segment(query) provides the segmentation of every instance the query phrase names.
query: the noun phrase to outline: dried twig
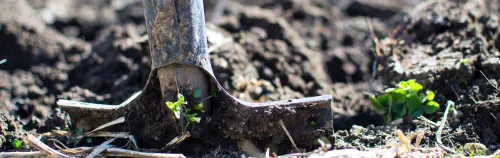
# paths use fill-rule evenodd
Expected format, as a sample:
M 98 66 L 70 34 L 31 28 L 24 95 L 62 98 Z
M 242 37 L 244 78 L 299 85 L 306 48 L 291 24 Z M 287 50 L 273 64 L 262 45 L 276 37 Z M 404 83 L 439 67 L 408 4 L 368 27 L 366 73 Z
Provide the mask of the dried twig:
M 288 131 L 285 126 L 282 120 L 279 121 L 279 122 L 281 126 L 285 132 L 292 144 L 297 151 L 300 151 L 296 145 L 293 139 Z
M 448 102 L 445 111 L 444 115 L 441 120 L 440 125 L 436 133 L 436 141 L 437 146 L 438 146 L 444 150 L 451 153 L 455 154 L 456 152 L 453 150 L 443 145 L 441 139 L 442 131 L 447 121 L 447 118 L 449 110 L 452 104 L 453 103 Z
M 113 125 L 119 124 L 125 122 L 125 117 L 121 117 L 117 119 L 107 123 L 96 128 L 90 132 L 89 132 L 83 135 L 87 135 L 97 131 Z
M 52 138 L 47 140 L 52 141 L 54 146 L 60 150 L 63 149 L 68 149 L 68 147 L 63 143 L 56 139 L 52 139 Z
M 71 134 L 70 132 L 61 130 L 52 130 L 51 132 L 47 132 L 42 134 L 35 134 L 35 136 L 42 136 L 46 137 L 57 136 L 70 136 Z
M 366 19 L 371 35 L 371 36 L 375 44 L 375 49 L 377 57 L 383 57 L 383 55 L 380 49 L 381 48 L 381 44 L 379 39 L 378 38 L 375 33 L 373 24 L 371 19 L 369 18 Z
M 115 140 L 117 139 L 115 138 L 108 140 L 96 147 L 86 158 L 91 158 L 95 157 L 101 153 L 105 150 L 112 147 L 113 146 L 109 144 Z
M 413 120 L 414 123 L 419 123 L 430 126 L 433 128 L 438 128 L 439 126 L 440 125 L 428 119 L 423 116 L 418 116 L 416 120 Z
M 53 149 L 48 146 L 39 140 L 35 137 L 32 135 L 30 134 L 26 136 L 25 139 L 26 140 L 28 145 L 44 153 L 46 153 L 46 155 L 54 155 L 60 157 L 70 157 Z
M 176 137 L 173 139 L 162 148 L 161 150 L 166 150 L 173 146 L 173 145 L 177 145 L 179 144 L 191 136 L 190 132 L 185 132 L 185 133 L 181 135 Z
M 149 153 L 129 150 L 117 148 L 108 148 L 103 152 L 96 156 L 111 156 L 132 157 L 136 157 L 141 158 L 139 157 L 161 158 L 185 158 L 185 156 L 181 154 L 177 154 L 155 153 Z M 34 151 L 32 152 L 0 152 L 0 157 L 25 157 L 46 156 L 49 154 L 39 151 Z M 73 156 L 80 156 L 85 153 L 87 153 L 94 149 L 94 147 L 80 147 L 76 148 L 69 148 L 71 149 L 58 150 L 58 152 L 64 153 Z
M 425 130 L 421 130 L 417 135 L 415 145 L 415 147 L 418 147 L 420 145 L 421 141 L 423 138 L 425 134 Z
M 400 140 L 400 144 L 397 146 L 396 150 L 396 154 L 400 156 L 405 153 L 409 151 L 410 151 L 410 149 L 411 139 L 408 139 L 400 129 L 396 130 L 396 134 L 399 140 Z
M 480 69 L 479 72 L 483 75 L 490 85 L 498 91 L 500 92 L 500 89 L 495 85 L 494 84 Z
M 82 135 L 80 135 L 76 137 L 78 140 L 77 145 L 82 139 L 82 138 L 86 137 L 91 134 L 95 132 L 110 126 L 122 123 L 126 122 L 125 121 L 125 117 L 121 117 L 112 121 L 102 125 L 89 132 L 85 133 Z
M 105 137 L 118 138 L 122 138 L 127 139 L 131 137 L 130 132 L 111 132 L 99 131 L 97 132 L 91 133 L 86 136 L 87 137 Z

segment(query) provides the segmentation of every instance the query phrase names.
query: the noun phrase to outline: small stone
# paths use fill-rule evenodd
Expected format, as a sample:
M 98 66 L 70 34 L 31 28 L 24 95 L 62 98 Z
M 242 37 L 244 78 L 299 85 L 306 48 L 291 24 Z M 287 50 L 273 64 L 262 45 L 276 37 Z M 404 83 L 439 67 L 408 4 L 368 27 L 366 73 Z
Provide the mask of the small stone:
M 255 95 L 260 96 L 262 94 L 263 90 L 264 89 L 260 86 L 259 86 L 257 87 L 256 87 L 254 91 Z

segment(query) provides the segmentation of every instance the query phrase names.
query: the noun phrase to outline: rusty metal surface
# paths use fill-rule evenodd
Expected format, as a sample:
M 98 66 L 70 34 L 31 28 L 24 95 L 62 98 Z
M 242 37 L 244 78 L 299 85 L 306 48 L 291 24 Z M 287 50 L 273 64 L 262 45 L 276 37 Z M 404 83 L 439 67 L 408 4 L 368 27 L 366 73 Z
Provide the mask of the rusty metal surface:
M 212 112 L 207 114 L 202 114 L 202 119 L 199 125 L 195 125 L 191 132 L 194 138 L 205 138 L 208 144 L 214 143 L 215 144 L 225 139 L 263 139 L 271 137 L 276 137 L 272 139 L 286 139 L 283 129 L 282 130 L 277 121 L 282 120 L 295 140 L 297 144 L 306 146 L 311 145 L 316 138 L 330 135 L 333 130 L 333 117 L 331 109 L 332 95 L 326 95 L 314 97 L 257 103 L 253 103 L 240 100 L 232 96 L 220 85 L 212 74 L 205 71 L 208 75 L 211 82 L 216 88 L 217 94 L 213 101 Z M 129 129 L 138 137 L 151 143 L 155 141 L 164 141 L 168 142 L 172 138 L 158 139 L 168 127 L 164 119 L 168 110 L 163 103 L 158 103 L 158 98 L 161 97 L 158 80 L 156 76 L 156 71 L 152 71 L 146 85 L 141 94 L 127 104 L 117 105 L 107 108 L 98 107 L 83 103 L 76 102 L 72 105 L 57 103 L 61 108 L 70 114 L 73 122 L 77 124 L 86 123 L 97 123 L 97 125 L 110 121 L 122 116 L 126 116 L 127 122 L 123 129 Z M 163 130 L 143 130 L 149 128 L 159 128 Z M 316 126 L 311 126 L 312 121 L 316 122 Z M 151 118 L 164 118 L 154 121 Z M 159 132 L 156 134 L 151 132 Z
M 147 29 L 151 51 L 152 61 L 152 68 L 154 69 L 172 64 L 181 64 L 201 67 L 205 69 L 209 72 L 212 72 L 210 61 L 208 57 L 206 36 L 205 35 L 203 1 L 201 0 L 144 0 L 143 2 Z
M 298 145 L 310 146 L 316 138 L 330 135 L 333 130 L 333 117 L 331 109 L 332 96 L 328 95 L 306 98 L 258 103 L 253 103 L 240 100 L 232 96 L 218 83 L 213 73 L 208 56 L 205 35 L 202 0 L 144 0 L 145 15 L 150 46 L 153 68 L 146 84 L 141 93 L 124 104 L 103 108 L 104 105 L 89 104 L 77 102 L 58 101 L 58 105 L 72 116 L 72 122 L 89 123 L 103 123 L 124 116 L 127 120 L 122 129 L 130 130 L 137 137 L 155 147 L 160 147 L 178 134 L 168 116 L 170 112 L 165 105 L 160 87 L 161 82 L 158 77 L 158 69 L 173 64 L 196 67 L 201 69 L 200 73 L 205 73 L 209 82 L 216 93 L 215 97 L 211 99 L 210 111 L 199 115 L 203 118 L 200 123 L 194 126 L 190 131 L 195 138 L 203 138 L 205 143 L 214 145 L 225 139 L 263 139 L 272 138 L 274 142 L 280 142 L 287 139 L 283 130 L 278 123 L 281 119 Z
M 234 97 L 221 86 L 213 74 L 206 72 L 210 76 L 212 83 L 218 87 L 218 93 L 214 99 L 216 103 L 212 105 L 212 115 L 207 117 L 212 121 L 210 125 L 217 127 L 218 132 L 222 132 L 225 136 L 234 139 L 262 139 L 267 138 L 284 136 L 284 131 L 279 126 L 278 122 L 282 120 L 289 129 L 292 136 L 300 145 L 312 145 L 315 140 L 322 136 L 327 136 L 333 133 L 333 116 L 331 108 L 332 100 L 332 95 L 325 95 L 313 97 L 256 103 L 244 101 Z M 311 122 L 314 122 L 316 125 L 312 127 Z

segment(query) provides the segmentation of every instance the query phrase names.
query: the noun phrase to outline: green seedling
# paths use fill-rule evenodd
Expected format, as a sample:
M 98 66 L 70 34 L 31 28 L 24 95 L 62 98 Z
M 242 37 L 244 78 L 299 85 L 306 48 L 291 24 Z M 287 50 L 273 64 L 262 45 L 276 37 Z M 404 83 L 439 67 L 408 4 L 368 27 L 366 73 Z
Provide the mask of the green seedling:
M 462 66 L 463 64 L 463 66 L 467 66 L 470 65 L 470 60 L 468 59 L 462 59 L 456 64 L 456 68 L 459 69 L 461 65 Z
M 193 96 L 194 98 L 199 99 L 201 95 L 201 89 L 198 89 L 194 91 Z
M 15 149 L 22 149 L 23 147 L 23 141 L 15 139 L 15 140 L 12 141 L 12 145 L 14 148 Z
M 71 143 L 73 144 L 77 144 L 79 140 L 77 137 L 78 136 L 82 135 L 83 133 L 83 128 L 79 128 L 75 129 L 76 130 L 72 133 L 75 135 L 71 137 Z
M 195 110 L 199 111 L 204 113 L 205 111 L 203 109 L 203 101 L 204 99 L 199 101 L 198 102 L 194 107 Z M 202 90 L 198 89 L 194 91 L 193 96 L 196 99 L 200 99 L 201 95 L 201 91 Z
M 315 127 L 317 126 L 317 123 L 315 121 L 311 121 L 310 124 L 310 126 Z
M 183 105 L 188 103 L 184 101 L 185 99 L 183 95 L 179 93 L 178 96 L 178 98 L 176 102 L 166 102 L 166 106 L 172 111 L 177 119 L 180 119 L 180 117 Z
M 83 133 L 83 128 L 79 128 L 75 130 L 75 135 L 82 135 Z
M 424 114 L 431 114 L 436 112 L 439 107 L 439 103 L 434 101 L 435 95 L 432 91 L 423 92 L 423 86 L 411 79 L 411 80 L 399 82 L 396 88 L 388 88 L 380 96 L 371 95 L 370 99 L 376 113 L 383 116 L 385 123 L 388 124 L 393 120 L 395 120 L 407 116 L 414 118 Z
M 187 122 L 186 127 L 190 125 L 190 124 L 199 123 L 201 119 L 200 117 L 197 117 L 198 113 L 192 113 L 191 110 L 186 107 L 187 102 L 185 102 L 185 97 L 181 94 L 179 92 L 178 97 L 176 102 L 166 102 L 166 105 L 168 109 L 172 111 L 177 119 L 181 119 L 181 114 L 182 112 L 182 116 L 186 118 Z M 198 103 L 194 108 L 199 111 L 204 112 L 203 110 L 203 106 L 201 102 L 198 102 Z M 194 99 L 195 98 L 199 98 L 201 95 L 201 90 L 196 90 L 193 94 Z
M 185 109 L 185 111 L 187 112 L 183 113 L 188 121 L 188 125 L 192 123 L 199 123 L 201 119 L 200 117 L 196 117 L 197 115 L 197 113 L 190 113 L 190 110 L 189 109 Z
M 243 39 L 245 39 L 246 35 L 244 32 L 240 32 L 237 37 L 238 38 L 238 42 L 241 43 L 243 42 Z
M 462 59 L 458 62 L 461 64 L 466 65 L 470 64 L 470 60 L 468 59 Z
M 201 101 L 197 103 L 194 108 L 196 110 L 204 113 L 205 111 L 203 109 L 203 104 Z

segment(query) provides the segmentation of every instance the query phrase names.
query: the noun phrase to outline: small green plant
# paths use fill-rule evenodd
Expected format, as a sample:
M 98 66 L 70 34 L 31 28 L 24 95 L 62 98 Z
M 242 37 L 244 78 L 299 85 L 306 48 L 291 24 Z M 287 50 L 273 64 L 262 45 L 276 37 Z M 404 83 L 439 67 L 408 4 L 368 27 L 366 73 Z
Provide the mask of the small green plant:
M 314 121 L 311 121 L 310 124 L 311 127 L 316 127 L 317 125 L 318 124 Z
M 188 103 L 184 101 L 185 99 L 183 95 L 179 93 L 177 99 L 177 101 L 175 102 L 166 102 L 166 106 L 173 112 L 175 117 L 178 119 L 180 119 L 182 109 L 183 105 L 187 104 Z
M 389 88 L 385 90 L 385 92 L 378 96 L 372 95 L 370 97 L 371 102 L 374 108 L 375 112 L 383 116 L 385 123 L 388 124 L 393 120 L 401 118 L 405 116 L 409 116 L 415 118 L 423 114 L 431 114 L 435 112 L 439 107 L 439 103 L 434 101 L 435 94 L 431 91 L 427 91 L 423 92 L 423 87 L 413 79 L 399 82 L 396 88 Z
M 176 102 L 166 102 L 166 104 L 167 108 L 173 112 L 175 117 L 179 120 L 181 118 L 181 114 L 187 120 L 186 127 L 190 125 L 191 124 L 198 123 L 202 120 L 201 119 L 196 112 L 197 111 L 201 112 L 205 112 L 203 109 L 203 100 L 199 100 L 195 106 L 194 104 L 194 110 L 188 109 L 185 105 L 189 104 L 185 101 L 185 97 L 181 94 L 179 92 Z M 199 90 L 195 90 L 193 94 L 193 98 L 198 99 L 200 98 L 201 94 L 201 90 L 197 89 Z
M 237 37 L 238 38 L 238 42 L 241 43 L 243 42 L 243 39 L 245 39 L 246 35 L 244 32 L 240 32 Z
M 462 66 L 469 66 L 471 63 L 469 59 L 462 59 L 456 64 L 456 68 L 458 69 Z
M 200 98 L 201 94 L 201 90 L 199 89 L 195 90 L 193 93 L 193 97 L 197 99 Z
M 83 135 L 83 128 L 78 128 L 74 130 L 73 133 L 74 136 L 71 137 L 71 143 L 75 145 L 79 142 L 79 139 L 76 137 L 79 136 Z
M 23 141 L 15 139 L 15 140 L 12 141 L 12 145 L 14 148 L 15 149 L 22 149 L 23 147 Z

